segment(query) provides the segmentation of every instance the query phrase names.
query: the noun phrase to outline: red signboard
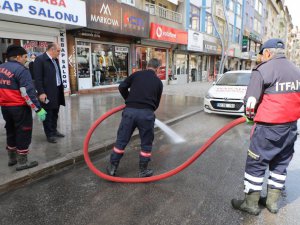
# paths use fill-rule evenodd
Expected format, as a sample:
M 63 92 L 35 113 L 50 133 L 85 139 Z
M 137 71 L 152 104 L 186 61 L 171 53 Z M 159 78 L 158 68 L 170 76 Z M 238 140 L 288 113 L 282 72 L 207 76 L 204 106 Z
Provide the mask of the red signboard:
M 185 44 L 184 45 L 188 44 L 188 34 L 186 31 L 180 30 L 173 28 L 165 26 L 159 24 L 151 23 L 150 34 L 150 38 L 152 39 L 169 42 L 181 44 Z

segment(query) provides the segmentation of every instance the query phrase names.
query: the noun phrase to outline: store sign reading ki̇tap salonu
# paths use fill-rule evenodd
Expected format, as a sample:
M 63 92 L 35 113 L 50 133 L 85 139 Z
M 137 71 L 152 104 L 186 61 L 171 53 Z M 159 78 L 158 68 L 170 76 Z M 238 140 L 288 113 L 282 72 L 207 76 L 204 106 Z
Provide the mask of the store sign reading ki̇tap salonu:
M 86 26 L 86 7 L 85 2 L 77 0 L 0 0 L 0 15 L 3 14 L 22 17 L 47 21 L 66 24 L 81 26 Z

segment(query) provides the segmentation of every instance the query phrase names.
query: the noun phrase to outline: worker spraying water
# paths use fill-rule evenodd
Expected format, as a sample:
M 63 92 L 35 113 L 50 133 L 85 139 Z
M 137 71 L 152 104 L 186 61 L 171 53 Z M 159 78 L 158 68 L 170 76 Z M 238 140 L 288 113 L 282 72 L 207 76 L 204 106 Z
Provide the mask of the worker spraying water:
M 152 145 L 154 138 L 154 130 L 155 116 L 154 111 L 158 108 L 163 90 L 163 84 L 156 74 L 158 68 L 160 64 L 158 59 L 153 58 L 149 62 L 146 70 L 135 72 L 125 79 L 119 86 L 119 90 L 125 101 L 126 106 L 122 114 L 122 119 L 118 129 L 116 142 L 110 157 L 110 162 L 106 170 L 108 175 L 115 176 L 121 159 L 125 153 L 125 149 L 135 129 L 138 128 L 141 140 L 141 144 L 139 166 L 139 177 L 149 177 L 153 175 L 153 170 L 148 168 L 148 164 L 151 159 Z

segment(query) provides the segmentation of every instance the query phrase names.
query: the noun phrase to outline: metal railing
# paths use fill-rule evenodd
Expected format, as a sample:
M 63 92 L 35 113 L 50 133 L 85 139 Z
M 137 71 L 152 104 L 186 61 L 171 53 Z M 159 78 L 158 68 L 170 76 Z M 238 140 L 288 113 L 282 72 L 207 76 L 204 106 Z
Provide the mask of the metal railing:
M 155 15 L 165 19 L 173 21 L 173 22 L 182 23 L 182 14 L 165 8 L 157 5 L 156 4 L 146 3 L 145 6 L 145 10 L 151 14 L 151 15 Z

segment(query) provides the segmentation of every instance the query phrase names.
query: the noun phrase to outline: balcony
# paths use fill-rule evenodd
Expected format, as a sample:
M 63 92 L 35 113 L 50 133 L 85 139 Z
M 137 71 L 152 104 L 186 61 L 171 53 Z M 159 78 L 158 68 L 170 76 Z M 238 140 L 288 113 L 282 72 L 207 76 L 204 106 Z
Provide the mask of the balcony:
M 182 14 L 165 8 L 157 5 L 156 4 L 146 3 L 145 6 L 145 11 L 149 12 L 150 15 L 154 15 L 160 17 L 174 22 L 179 23 L 181 24 L 183 20 L 182 18 Z

